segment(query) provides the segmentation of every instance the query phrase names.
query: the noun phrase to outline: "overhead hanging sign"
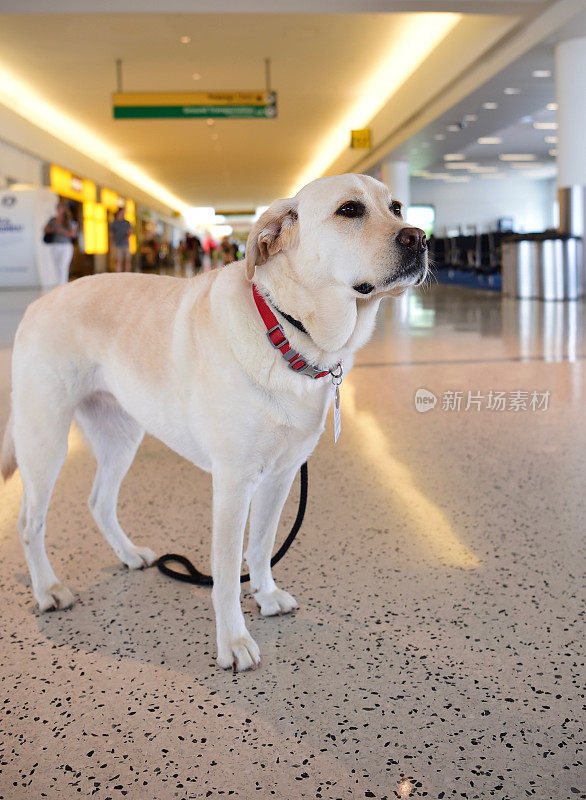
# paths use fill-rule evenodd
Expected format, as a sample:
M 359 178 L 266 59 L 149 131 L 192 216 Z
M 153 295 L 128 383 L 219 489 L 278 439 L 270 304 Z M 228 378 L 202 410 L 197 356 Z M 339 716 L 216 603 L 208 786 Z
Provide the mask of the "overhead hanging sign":
M 256 91 L 254 92 L 206 92 L 170 93 L 155 92 L 115 93 L 113 97 L 113 119 L 228 118 L 244 119 L 249 118 L 273 118 L 277 117 L 276 92 Z

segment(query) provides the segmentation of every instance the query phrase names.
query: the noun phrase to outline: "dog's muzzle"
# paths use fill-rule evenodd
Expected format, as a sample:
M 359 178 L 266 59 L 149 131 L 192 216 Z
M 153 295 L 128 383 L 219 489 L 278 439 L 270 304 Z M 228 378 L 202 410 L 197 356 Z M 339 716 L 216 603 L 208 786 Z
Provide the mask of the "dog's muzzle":
M 427 272 L 427 241 L 425 232 L 421 228 L 409 227 L 402 228 L 394 239 L 399 247 L 400 265 L 399 270 L 392 276 L 391 283 L 399 280 L 412 279 L 415 285 L 420 285 L 425 279 Z

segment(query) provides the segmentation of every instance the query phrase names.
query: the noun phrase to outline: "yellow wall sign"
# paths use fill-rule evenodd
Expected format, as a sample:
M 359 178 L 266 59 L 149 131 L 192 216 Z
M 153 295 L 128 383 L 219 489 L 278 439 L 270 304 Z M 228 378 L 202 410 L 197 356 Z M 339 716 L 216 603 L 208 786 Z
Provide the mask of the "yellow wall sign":
M 84 202 L 83 207 L 83 223 L 85 252 L 89 254 L 104 254 L 108 252 L 108 227 L 106 207 L 102 204 L 93 202 Z
M 358 129 L 351 131 L 351 149 L 371 149 L 371 129 Z
M 116 192 L 106 188 L 101 188 L 100 195 L 100 201 L 108 210 L 117 211 L 119 207 L 121 207 L 125 205 L 124 199 Z
M 71 172 L 55 165 L 51 165 L 50 170 L 50 186 L 55 192 L 64 197 L 76 200 L 80 202 L 96 202 L 96 185 L 91 181 L 74 176 Z

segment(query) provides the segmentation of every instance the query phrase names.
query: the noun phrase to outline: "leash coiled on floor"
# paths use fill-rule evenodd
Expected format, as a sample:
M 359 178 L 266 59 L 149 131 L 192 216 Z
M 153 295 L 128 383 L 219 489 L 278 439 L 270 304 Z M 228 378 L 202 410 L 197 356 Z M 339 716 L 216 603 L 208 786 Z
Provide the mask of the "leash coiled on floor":
M 186 557 L 178 554 L 169 553 L 159 557 L 155 564 L 162 573 L 174 579 L 193 584 L 209 586 L 214 585 L 212 576 L 201 573 Z M 292 528 L 287 537 L 277 552 L 271 559 L 271 567 L 275 566 L 282 558 L 290 547 L 302 525 L 306 509 L 308 493 L 308 472 L 307 461 L 300 468 L 300 494 L 297 515 Z M 166 565 L 170 562 L 179 563 L 186 569 L 187 573 L 175 570 Z M 250 582 L 250 575 L 245 574 L 240 576 L 240 583 Z

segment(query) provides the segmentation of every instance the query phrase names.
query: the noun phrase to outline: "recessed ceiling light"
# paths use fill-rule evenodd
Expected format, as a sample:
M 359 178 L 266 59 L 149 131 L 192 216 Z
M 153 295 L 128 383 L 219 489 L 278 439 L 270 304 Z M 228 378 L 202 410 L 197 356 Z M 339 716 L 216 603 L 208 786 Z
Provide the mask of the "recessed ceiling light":
M 475 162 L 458 162 L 454 163 L 448 163 L 444 165 L 446 169 L 470 169 L 475 168 L 479 165 Z
M 446 138 L 445 134 L 435 134 L 433 138 L 437 141 L 444 141 Z
M 215 124 L 213 119 L 208 118 L 206 121 L 206 124 L 209 126 L 213 126 Z
M 501 178 L 503 177 L 503 173 L 498 172 L 496 173 L 483 174 L 479 176 L 482 179 L 490 179 Z
M 548 150 L 548 154 L 553 157 L 557 157 L 558 155 L 558 150 L 554 148 L 555 149 L 552 149 Z
M 460 124 L 452 123 L 447 126 L 447 130 L 450 132 L 457 132 L 462 130 L 462 129 Z
M 515 169 L 534 169 L 542 167 L 544 163 L 538 162 L 534 162 L 530 163 L 513 163 L 509 165 Z
M 469 182 L 471 181 L 471 177 L 462 175 L 463 176 L 455 176 L 449 175 L 445 180 L 446 182 L 455 183 L 460 183 Z
M 555 122 L 534 122 L 533 127 L 537 130 L 557 130 L 559 125 Z
M 481 137 L 477 139 L 477 143 L 483 145 L 497 145 L 502 143 L 502 138 L 498 137 Z
M 464 116 L 464 118 L 463 118 L 465 122 L 475 122 L 478 120 L 478 116 L 473 114 L 469 114 Z
M 199 73 L 195 73 L 193 74 L 192 75 L 192 79 L 197 81 L 201 79 L 201 75 Z
M 191 39 L 191 37 L 186 35 L 180 37 L 180 43 L 185 44 L 190 43 Z
M 500 160 L 509 162 L 522 161 L 534 161 L 536 157 L 534 154 L 500 154 L 499 157 Z
M 552 76 L 551 70 L 534 70 L 531 75 L 535 78 L 548 78 Z
M 487 110 L 494 110 L 498 108 L 498 103 L 494 102 L 485 102 L 482 107 Z
M 498 171 L 498 167 L 494 166 L 478 166 L 473 168 L 471 167 L 469 171 L 475 174 L 493 173 Z
M 443 156 L 445 162 L 446 161 L 464 161 L 466 155 L 462 154 L 453 153 L 451 154 L 447 154 Z
M 558 105 L 556 102 L 552 102 L 552 103 L 547 104 L 546 109 L 550 111 L 557 111 L 558 109 Z
M 520 94 L 520 89 L 516 88 L 508 87 L 504 89 L 504 94 L 509 95 L 516 95 Z
M 544 136 L 544 141 L 549 144 L 557 144 L 558 142 L 558 137 L 556 136 Z

